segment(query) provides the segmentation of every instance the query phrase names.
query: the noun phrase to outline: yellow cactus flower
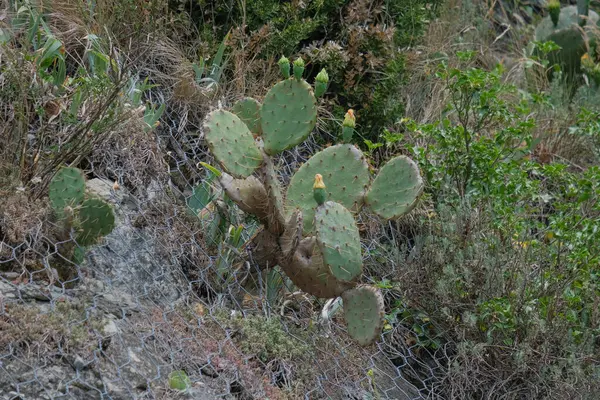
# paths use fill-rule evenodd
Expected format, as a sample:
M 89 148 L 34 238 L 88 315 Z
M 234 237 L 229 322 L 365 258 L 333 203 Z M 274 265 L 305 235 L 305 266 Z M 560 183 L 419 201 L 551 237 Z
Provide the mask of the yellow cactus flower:
M 315 177 L 314 186 L 313 184 L 313 189 L 325 189 L 326 186 L 325 186 L 322 175 L 320 174 L 316 174 Z
M 343 125 L 344 127 L 348 127 L 355 128 L 356 124 L 356 120 L 353 109 L 349 109 L 345 115 L 344 122 L 343 120 Z

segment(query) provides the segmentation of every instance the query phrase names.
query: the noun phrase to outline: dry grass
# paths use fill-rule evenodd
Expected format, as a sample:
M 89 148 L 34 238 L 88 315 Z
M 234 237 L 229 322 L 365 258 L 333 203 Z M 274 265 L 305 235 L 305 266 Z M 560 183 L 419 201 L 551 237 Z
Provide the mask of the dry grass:
M 46 313 L 40 312 L 38 307 L 23 305 L 8 305 L 0 314 L 0 351 L 5 354 L 12 354 L 16 353 L 20 356 L 50 355 L 59 354 L 65 355 L 70 354 L 79 354 L 87 358 L 93 357 L 93 352 L 98 348 L 98 342 L 95 331 L 101 334 L 102 330 L 101 322 L 93 317 L 87 316 L 81 306 L 65 302 L 57 302 L 54 309 Z

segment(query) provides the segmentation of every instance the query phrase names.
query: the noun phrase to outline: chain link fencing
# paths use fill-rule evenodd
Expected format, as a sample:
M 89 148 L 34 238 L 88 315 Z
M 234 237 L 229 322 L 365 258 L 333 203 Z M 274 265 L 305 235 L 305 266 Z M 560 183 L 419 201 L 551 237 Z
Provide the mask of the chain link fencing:
M 362 349 L 347 336 L 339 302 L 320 300 L 294 289 L 278 268 L 261 272 L 252 261 L 251 249 L 243 247 L 259 227 L 224 199 L 208 176 L 196 166 L 198 160 L 212 161 L 204 149 L 201 136 L 182 135 L 174 120 L 162 127 L 155 147 L 170 148 L 164 159 L 166 173 L 149 180 L 132 175 L 126 152 L 115 148 L 111 155 L 96 156 L 90 164 L 87 190 L 113 204 L 117 219 L 116 228 L 97 245 L 86 249 L 82 262 L 73 262 L 63 251 L 68 244 L 76 245 L 74 236 L 60 242 L 50 232 L 59 228 L 55 219 L 18 200 L 2 212 L 2 235 L 0 239 L 0 399 L 8 399 L 268 399 L 431 399 L 444 398 L 438 387 L 445 375 L 453 346 L 429 335 L 431 322 L 415 318 L 414 314 L 397 311 L 402 299 L 398 291 L 384 288 L 388 323 L 377 344 Z M 278 159 L 278 168 L 285 180 L 319 147 L 311 141 Z M 370 227 L 363 251 L 369 255 L 385 234 L 385 227 L 368 216 L 362 216 L 362 223 Z M 141 164 L 156 171 L 155 153 L 143 153 Z M 15 242 L 9 232 L 21 229 L 26 240 Z M 403 266 L 393 263 L 388 275 L 393 276 Z M 129 181 L 138 183 L 137 190 L 127 189 Z M 99 177 L 111 175 L 120 185 Z M 175 390 L 181 383 L 186 390 Z

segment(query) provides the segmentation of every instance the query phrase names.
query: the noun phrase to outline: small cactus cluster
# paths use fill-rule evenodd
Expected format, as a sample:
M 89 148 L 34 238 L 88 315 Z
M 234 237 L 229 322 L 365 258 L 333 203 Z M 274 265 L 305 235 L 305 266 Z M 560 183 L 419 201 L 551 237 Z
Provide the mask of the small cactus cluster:
M 579 74 L 581 69 L 581 57 L 587 51 L 588 45 L 592 48 L 595 41 L 595 28 L 600 18 L 596 12 L 589 10 L 589 0 L 577 0 L 577 6 L 569 6 L 561 8 L 559 0 L 551 0 L 548 5 L 549 15 L 543 18 L 535 31 L 535 41 L 553 41 L 562 48 L 549 54 L 549 61 L 553 64 L 558 64 L 568 77 L 573 77 Z
M 364 205 L 384 219 L 397 218 L 411 211 L 424 189 L 418 166 L 406 156 L 395 157 L 382 167 L 375 179 L 371 181 L 371 173 L 366 157 L 356 146 L 346 143 L 331 146 L 315 154 L 296 171 L 285 192 L 281 186 L 271 157 L 295 146 L 307 139 L 317 122 L 317 98 L 326 91 L 328 76 L 324 70 L 317 75 L 314 89 L 301 77 L 305 67 L 301 59 L 294 61 L 291 74 L 289 60 L 283 56 L 279 63 L 284 80 L 274 85 L 268 92 L 261 103 L 253 99 L 242 99 L 229 110 L 219 109 L 208 114 L 204 126 L 205 138 L 211 151 L 223 170 L 200 163 L 214 172 L 226 194 L 243 211 L 257 217 L 264 229 L 254 236 L 250 245 L 253 259 L 264 268 L 280 267 L 299 289 L 321 298 L 342 297 L 348 332 L 359 344 L 366 345 L 377 339 L 383 326 L 383 297 L 377 288 L 359 283 L 363 270 L 360 236 L 355 216 Z M 344 120 L 343 137 L 350 138 L 355 128 L 355 118 L 351 109 Z
M 108 234 L 114 229 L 115 219 L 111 205 L 100 199 L 88 197 L 85 192 L 85 177 L 81 170 L 69 167 L 61 169 L 53 178 L 49 186 L 49 196 L 52 207 L 59 218 L 69 228 L 73 227 L 77 233 L 76 240 L 81 246 L 88 246 L 96 243 L 99 238 Z

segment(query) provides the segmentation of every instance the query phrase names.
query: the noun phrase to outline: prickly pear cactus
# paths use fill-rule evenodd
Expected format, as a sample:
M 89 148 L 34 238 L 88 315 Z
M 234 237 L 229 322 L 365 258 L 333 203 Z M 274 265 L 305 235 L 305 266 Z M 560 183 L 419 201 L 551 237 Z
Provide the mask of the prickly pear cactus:
M 247 97 L 247 98 L 242 99 L 235 103 L 232 109 L 233 113 L 237 115 L 246 125 L 252 134 L 256 135 L 260 135 L 262 133 L 260 121 L 260 114 L 261 104 L 256 100 L 252 98 Z
M 344 314 L 348 329 L 349 334 L 361 345 L 367 345 L 375 340 L 379 335 L 383 327 L 384 307 L 383 297 L 380 292 L 371 286 L 361 285 L 356 288 L 345 291 L 342 295 Z
M 290 211 L 299 208 L 304 216 L 304 232 L 307 234 L 312 231 L 314 214 L 317 205 L 313 197 L 312 188 L 316 174 L 321 174 L 326 184 L 326 201 L 335 201 L 352 211 L 358 211 L 362 206 L 370 178 L 368 165 L 362 152 L 354 146 L 347 144 L 342 144 L 330 147 L 312 156 L 293 176 L 288 187 L 286 195 L 286 208 Z
M 260 112 L 260 116 L 265 152 L 270 155 L 276 154 L 295 146 L 305 140 L 315 127 L 317 118 L 317 108 L 316 99 L 309 84 L 303 80 L 289 79 L 276 84 L 267 94 Z
M 54 177 L 50 183 L 49 188 L 49 197 L 53 208 L 59 215 L 63 214 L 65 207 L 69 206 L 72 207 L 77 205 L 83 201 L 85 190 L 85 178 L 82 172 L 76 168 L 62 168 Z
M 108 234 L 114 229 L 115 219 L 112 207 L 102 200 L 93 198 L 86 198 L 85 187 L 85 178 L 83 172 L 76 168 L 63 168 L 53 178 L 49 186 L 49 197 L 52 205 L 60 221 L 64 222 L 66 228 L 76 227 L 77 232 L 76 241 L 84 247 L 95 243 L 100 237 Z
M 80 245 L 86 246 L 94 244 L 99 238 L 108 234 L 114 229 L 115 219 L 112 208 L 109 204 L 99 199 L 90 198 L 84 201 L 78 211 L 79 227 L 79 233 L 77 236 L 77 240 Z
M 211 113 L 204 126 L 205 132 L 205 137 L 211 151 L 224 168 L 236 177 L 244 178 L 252 174 L 262 163 L 262 156 L 247 125 L 236 115 L 230 112 L 223 110 L 216 110 Z
M 416 164 L 405 156 L 396 157 L 383 166 L 373 181 L 366 158 L 360 150 L 351 144 L 341 144 L 329 147 L 315 154 L 295 172 L 285 192 L 281 189 L 274 165 L 270 157 L 301 143 L 309 136 L 315 126 L 317 117 L 317 100 L 310 85 L 301 78 L 305 63 L 299 59 L 294 61 L 292 77 L 288 58 L 282 57 L 279 64 L 285 79 L 269 90 L 262 104 L 254 102 L 259 108 L 260 130 L 253 129 L 254 119 L 248 120 L 240 110 L 241 104 L 233 107 L 239 118 L 226 110 L 214 111 L 207 116 L 205 137 L 213 154 L 225 170 L 219 176 L 219 182 L 231 199 L 245 212 L 254 215 L 264 225 L 264 230 L 253 238 L 248 247 L 253 249 L 253 259 L 264 268 L 271 268 L 278 264 L 298 288 L 320 298 L 342 297 L 349 334 L 360 344 L 367 345 L 377 339 L 382 328 L 384 308 L 382 296 L 378 289 L 367 285 L 359 285 L 363 270 L 360 236 L 355 217 L 365 204 L 384 219 L 397 218 L 411 211 L 423 191 L 423 182 Z M 355 128 L 353 112 L 349 112 L 344 136 L 351 135 Z M 323 94 L 326 71 L 322 71 L 315 84 L 319 96 Z M 259 132 L 257 140 L 253 140 L 251 132 Z
M 375 212 L 383 218 L 388 219 L 396 218 L 409 212 L 413 209 L 416 204 L 416 200 L 421 193 L 423 188 L 423 182 L 417 166 L 410 158 L 403 156 L 398 156 L 386 164 L 380 171 L 378 175 L 371 185 L 371 188 L 366 197 L 366 203 Z M 395 185 L 390 185 L 390 183 L 395 181 L 399 183 Z
M 557 51 L 550 53 L 548 57 L 551 64 L 558 64 L 568 77 L 572 77 L 580 73 L 580 58 L 586 53 L 588 45 L 594 48 L 593 44 L 596 40 L 595 33 L 597 29 L 597 24 L 600 18 L 596 12 L 589 10 L 589 0 L 579 0 L 578 6 L 569 6 L 561 8 L 559 13 L 556 9 L 556 3 L 552 4 L 549 15 L 543 18 L 535 30 L 535 40 L 544 42 L 547 41 L 552 41 L 559 45 L 561 49 Z
M 345 282 L 350 282 L 359 278 L 362 273 L 361 244 L 357 226 L 353 216 L 345 207 L 338 203 L 329 201 L 318 207 L 315 217 L 315 231 L 319 248 L 323 257 L 323 262 L 329 271 L 337 280 Z

